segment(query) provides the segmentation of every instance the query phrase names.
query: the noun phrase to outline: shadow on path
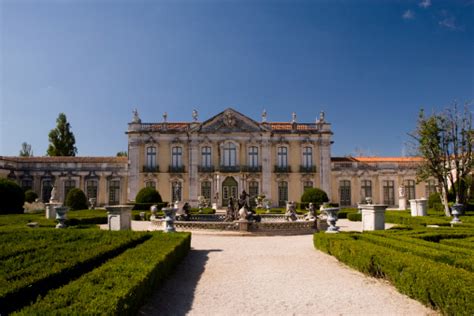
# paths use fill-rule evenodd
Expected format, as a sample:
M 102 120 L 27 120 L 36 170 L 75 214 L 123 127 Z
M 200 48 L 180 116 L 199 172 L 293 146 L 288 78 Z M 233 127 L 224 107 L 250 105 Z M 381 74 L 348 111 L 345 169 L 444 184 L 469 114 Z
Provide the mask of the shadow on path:
M 221 252 L 221 249 L 200 250 L 192 249 L 184 260 L 177 266 L 174 272 L 162 285 L 157 288 L 153 294 L 142 307 L 139 311 L 137 315 L 184 315 L 189 312 L 193 304 L 195 290 L 203 272 L 207 261 L 211 252 Z

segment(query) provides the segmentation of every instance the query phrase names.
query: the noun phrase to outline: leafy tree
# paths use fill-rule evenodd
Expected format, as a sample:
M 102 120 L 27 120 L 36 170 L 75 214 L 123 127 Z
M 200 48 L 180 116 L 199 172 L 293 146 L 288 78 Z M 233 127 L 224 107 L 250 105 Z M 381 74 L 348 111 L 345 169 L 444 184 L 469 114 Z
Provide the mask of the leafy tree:
M 56 121 L 57 125 L 55 129 L 52 129 L 49 134 L 49 140 L 50 144 L 47 151 L 47 155 L 52 156 L 75 156 L 77 152 L 77 148 L 75 146 L 75 137 L 70 129 L 70 125 L 67 121 L 66 115 L 64 113 L 60 113 Z
M 22 145 L 22 147 L 20 151 L 19 156 L 24 157 L 32 157 L 33 155 L 33 153 L 31 145 L 25 142 L 23 142 Z
M 128 155 L 127 151 L 119 151 L 121 152 L 117 152 L 116 156 L 119 157 L 127 157 Z
M 306 204 L 311 203 L 309 202 L 314 203 L 316 207 L 318 207 L 325 202 L 328 202 L 329 200 L 327 195 L 326 192 L 318 188 L 309 188 L 307 189 L 306 189 L 301 197 L 301 202 Z
M 457 107 L 456 103 L 452 107 L 441 113 L 435 113 L 427 118 L 423 110 L 420 111 L 416 130 L 409 135 L 415 140 L 415 145 L 418 155 L 424 158 L 424 162 L 418 167 L 418 180 L 422 181 L 432 177 L 436 178 L 438 182 L 438 189 L 444 209 L 445 215 L 450 217 L 450 212 L 448 204 L 448 194 L 450 186 L 455 198 L 455 202 L 465 204 L 467 198 L 469 175 L 473 169 L 473 158 L 474 134 L 472 128 L 472 115 L 468 108 L 468 104 L 464 107 L 464 111 L 460 112 Z

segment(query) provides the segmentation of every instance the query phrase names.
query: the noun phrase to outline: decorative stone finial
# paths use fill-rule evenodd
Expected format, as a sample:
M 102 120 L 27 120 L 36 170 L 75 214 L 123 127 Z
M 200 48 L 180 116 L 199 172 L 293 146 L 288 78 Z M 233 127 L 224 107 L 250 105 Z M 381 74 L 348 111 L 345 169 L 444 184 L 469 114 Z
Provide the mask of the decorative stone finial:
M 262 113 L 262 122 L 265 123 L 267 122 L 267 113 L 265 109 L 264 109 Z
M 141 123 L 141 120 L 139 116 L 138 110 L 135 108 L 132 112 L 133 114 L 132 123 Z
M 292 114 L 292 123 L 296 123 L 296 114 L 294 111 Z
M 192 114 L 193 121 L 196 121 L 194 122 L 198 121 L 198 111 L 195 109 L 193 109 Z
M 322 111 L 321 110 L 319 120 L 320 122 L 324 122 L 325 120 L 325 113 L 326 112 Z
M 168 118 L 167 112 L 164 112 L 163 116 L 163 120 L 166 124 L 167 120 L 167 116 Z

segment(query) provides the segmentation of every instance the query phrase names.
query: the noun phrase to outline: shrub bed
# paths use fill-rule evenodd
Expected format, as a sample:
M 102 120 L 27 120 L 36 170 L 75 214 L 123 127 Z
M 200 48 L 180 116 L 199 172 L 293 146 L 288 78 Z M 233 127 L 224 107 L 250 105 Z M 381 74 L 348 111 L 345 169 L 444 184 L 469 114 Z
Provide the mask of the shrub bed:
M 84 273 L 122 252 L 126 249 L 144 241 L 150 237 L 143 233 L 121 232 L 113 232 L 94 230 L 74 230 L 37 229 L 28 231 L 21 231 L 1 232 L 0 241 L 5 244 L 0 255 L 3 259 L 0 263 L 0 313 L 7 313 L 23 306 L 40 295 L 44 295 L 49 289 L 59 286 Z M 18 248 L 14 247 L 8 247 L 8 240 L 11 245 L 22 243 L 23 245 Z M 35 247 L 37 242 L 43 247 Z
M 358 213 L 348 213 L 347 215 L 347 219 L 351 221 L 362 221 L 362 214 Z
M 25 196 L 23 191 L 18 184 L 8 179 L 0 178 L 0 214 L 19 214 L 23 213 L 23 207 L 25 199 Z
M 470 315 L 474 309 L 474 290 L 472 284 L 474 284 L 474 273 L 444 263 L 431 260 L 424 256 L 420 256 L 392 246 L 393 240 L 382 245 L 373 243 L 371 239 L 378 237 L 383 238 L 382 234 L 378 236 L 369 234 L 347 233 L 333 234 L 315 233 L 314 238 L 315 247 L 335 257 L 348 265 L 372 276 L 386 278 L 401 292 L 425 304 L 438 309 L 444 314 L 451 315 Z M 397 232 L 387 232 L 388 235 L 396 236 Z
M 356 208 L 342 208 L 338 213 L 337 215 L 339 219 L 343 219 L 347 218 L 348 214 L 357 213 L 358 211 L 358 209 Z
M 81 189 L 77 188 L 72 188 L 68 193 L 66 197 L 64 205 L 68 207 L 69 207 L 70 210 L 80 210 L 87 209 L 88 205 L 87 198 L 85 194 Z
M 36 303 L 21 310 L 18 314 L 48 314 L 52 311 L 61 314 L 82 314 L 85 310 L 89 314 L 103 314 L 126 315 L 136 314 L 146 298 L 153 290 L 189 252 L 191 237 L 189 233 L 177 233 L 173 234 L 153 233 L 153 237 L 144 243 L 133 249 L 129 249 L 119 256 L 109 261 L 100 267 L 61 288 L 49 292 L 44 298 L 40 298 Z

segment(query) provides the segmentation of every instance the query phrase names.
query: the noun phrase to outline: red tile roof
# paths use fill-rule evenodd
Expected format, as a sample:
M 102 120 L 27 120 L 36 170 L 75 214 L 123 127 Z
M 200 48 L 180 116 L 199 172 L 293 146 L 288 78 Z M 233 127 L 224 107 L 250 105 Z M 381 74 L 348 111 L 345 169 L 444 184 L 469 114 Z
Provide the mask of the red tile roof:
M 24 163 L 128 163 L 128 157 L 79 157 L 59 156 L 51 157 L 47 156 L 41 157 L 26 157 L 4 156 L 0 156 L 0 160 L 4 160 L 13 162 Z
M 332 156 L 331 161 L 336 162 L 351 162 L 374 163 L 383 162 L 388 163 L 390 162 L 395 163 L 417 163 L 422 162 L 425 160 L 421 157 L 354 157 L 348 156 L 350 157 L 333 157 Z

